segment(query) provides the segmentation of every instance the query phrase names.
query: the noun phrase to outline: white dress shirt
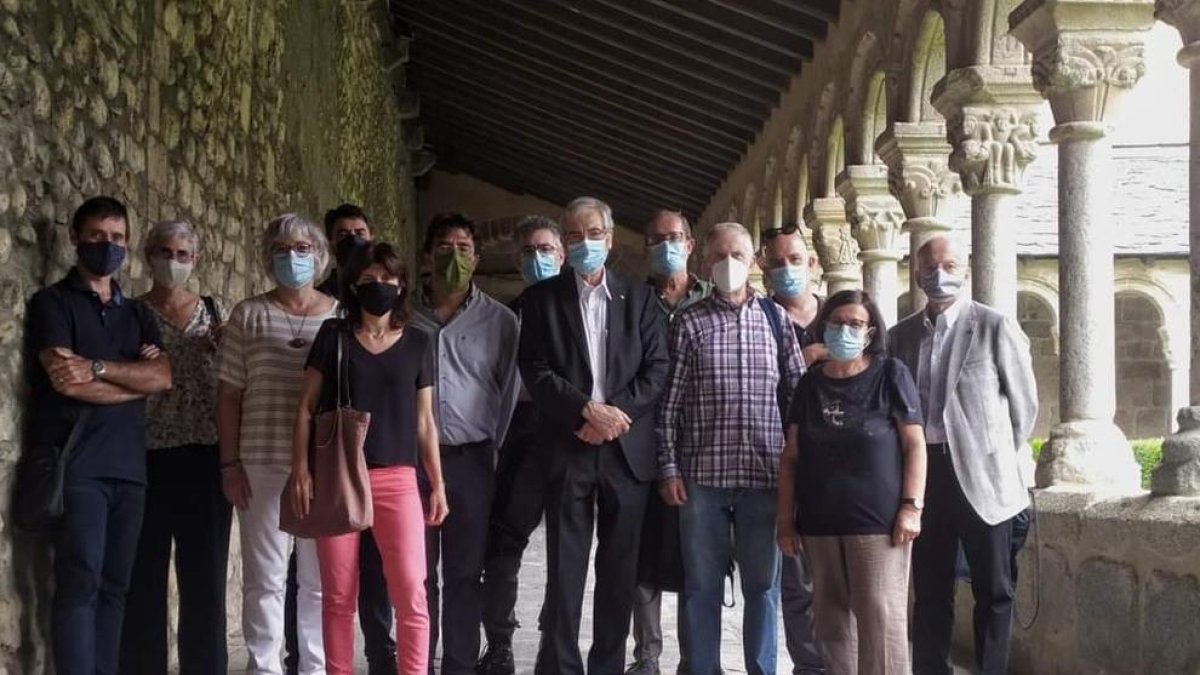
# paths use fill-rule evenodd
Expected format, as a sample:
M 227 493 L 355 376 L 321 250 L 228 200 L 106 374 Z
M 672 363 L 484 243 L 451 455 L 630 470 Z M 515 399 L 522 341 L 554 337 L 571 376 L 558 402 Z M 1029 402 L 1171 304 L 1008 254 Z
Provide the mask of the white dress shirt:
M 926 312 L 924 316 L 925 333 L 921 341 L 918 378 L 918 388 L 926 422 L 924 431 L 927 444 L 945 443 L 947 439 L 943 418 L 948 374 L 946 368 L 952 345 L 948 338 L 966 300 L 962 296 L 932 321 Z
M 605 403 L 607 324 L 607 306 L 612 297 L 607 285 L 606 271 L 597 285 L 592 286 L 576 273 L 576 280 L 582 317 L 588 348 L 589 363 L 593 379 L 591 400 L 598 403 Z

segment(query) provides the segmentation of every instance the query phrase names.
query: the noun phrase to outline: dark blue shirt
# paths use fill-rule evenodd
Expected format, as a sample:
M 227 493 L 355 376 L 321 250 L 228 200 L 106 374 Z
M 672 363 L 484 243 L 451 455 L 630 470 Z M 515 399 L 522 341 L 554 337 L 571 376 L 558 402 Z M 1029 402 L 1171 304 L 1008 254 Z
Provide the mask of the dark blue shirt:
M 92 412 L 68 466 L 67 479 L 105 478 L 145 482 L 145 459 L 144 400 L 111 405 L 93 405 L 63 396 L 54 390 L 47 374 L 37 357 L 44 350 L 56 347 L 66 348 L 85 358 L 117 362 L 137 361 L 142 344 L 161 346 L 161 334 L 148 309 L 136 301 L 123 296 L 117 284 L 113 282 L 111 299 L 105 304 L 87 285 L 75 268 L 64 279 L 35 293 L 28 305 L 27 327 L 32 393 L 30 442 L 63 445 L 82 409 L 91 408 Z

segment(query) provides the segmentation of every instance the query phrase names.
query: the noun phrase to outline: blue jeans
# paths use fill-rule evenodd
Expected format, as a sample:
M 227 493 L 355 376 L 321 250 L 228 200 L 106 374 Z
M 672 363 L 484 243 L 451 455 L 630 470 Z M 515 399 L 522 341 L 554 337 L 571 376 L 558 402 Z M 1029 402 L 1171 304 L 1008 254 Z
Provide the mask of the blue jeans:
M 74 479 L 64 486 L 64 514 L 56 535 L 55 554 L 55 589 L 51 618 L 54 661 L 58 675 L 115 675 L 118 671 L 119 648 L 126 594 L 136 554 L 144 507 L 144 486 L 126 481 L 99 479 Z
M 743 646 L 746 672 L 750 675 L 775 675 L 777 659 L 777 625 L 779 609 L 779 574 L 780 556 L 775 540 L 776 498 L 774 489 L 715 488 L 698 485 L 690 480 L 685 482 L 688 499 L 681 509 L 681 543 L 684 565 L 684 617 L 689 638 L 687 659 L 691 675 L 717 675 L 720 671 L 721 619 L 724 579 L 732 557 L 737 563 L 745 605 L 743 617 Z

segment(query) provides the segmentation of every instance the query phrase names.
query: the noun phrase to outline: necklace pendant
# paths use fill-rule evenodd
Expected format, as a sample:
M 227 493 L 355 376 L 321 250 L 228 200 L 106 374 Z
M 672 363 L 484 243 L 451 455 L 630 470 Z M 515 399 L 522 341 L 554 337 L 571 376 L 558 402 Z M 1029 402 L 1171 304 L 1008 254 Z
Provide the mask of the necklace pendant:
M 297 349 L 303 348 L 308 344 L 308 340 L 302 337 L 296 337 L 288 342 L 288 346 Z

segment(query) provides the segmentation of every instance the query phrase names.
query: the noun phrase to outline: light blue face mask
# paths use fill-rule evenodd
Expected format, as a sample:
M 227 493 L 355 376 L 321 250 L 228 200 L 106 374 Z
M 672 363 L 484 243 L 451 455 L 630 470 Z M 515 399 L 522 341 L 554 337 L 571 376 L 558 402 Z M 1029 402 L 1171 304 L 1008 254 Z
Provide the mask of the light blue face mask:
M 572 268 L 578 273 L 585 276 L 589 276 L 599 271 L 604 265 L 607 259 L 608 251 L 607 239 L 598 240 L 586 239 L 584 241 L 571 245 L 568 249 L 568 260 Z
M 315 255 L 311 254 L 303 257 L 293 252 L 280 253 L 273 256 L 273 270 L 276 281 L 283 286 L 294 289 L 299 289 L 312 282 L 315 275 Z
M 801 266 L 785 265 L 785 266 L 772 269 L 768 272 L 771 287 L 777 296 L 783 298 L 793 298 L 799 296 L 805 291 L 808 281 L 808 273 L 807 268 Z
M 828 325 L 824 332 L 824 343 L 832 359 L 838 361 L 851 361 L 859 357 L 865 349 L 867 328 L 860 334 L 849 326 L 844 325 L 836 328 Z
M 554 277 L 559 273 L 560 265 L 556 255 L 538 251 L 531 254 L 523 254 L 521 261 L 520 272 L 526 283 L 533 284 Z
M 659 277 L 670 277 L 686 269 L 688 254 L 686 248 L 686 242 L 663 241 L 648 248 L 650 268 L 653 274 Z

